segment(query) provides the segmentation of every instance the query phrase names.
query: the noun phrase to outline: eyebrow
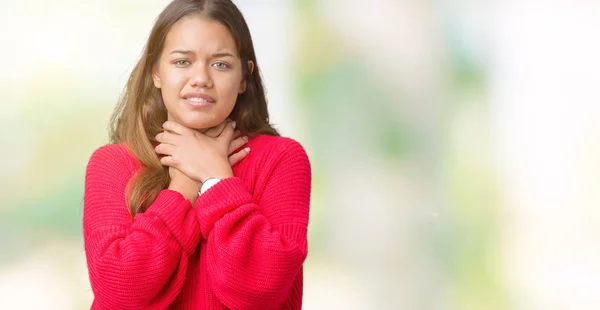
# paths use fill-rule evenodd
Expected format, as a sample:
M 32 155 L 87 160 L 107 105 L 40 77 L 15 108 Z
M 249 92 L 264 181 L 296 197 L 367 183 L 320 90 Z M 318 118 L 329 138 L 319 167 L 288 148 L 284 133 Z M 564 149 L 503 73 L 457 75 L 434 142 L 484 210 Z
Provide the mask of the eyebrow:
M 213 58 L 226 57 L 230 57 L 237 58 L 236 56 L 228 52 L 222 52 L 220 53 L 215 53 L 210 56 Z M 170 53 L 171 54 L 182 54 L 184 55 L 193 54 L 193 52 L 189 50 L 175 50 Z

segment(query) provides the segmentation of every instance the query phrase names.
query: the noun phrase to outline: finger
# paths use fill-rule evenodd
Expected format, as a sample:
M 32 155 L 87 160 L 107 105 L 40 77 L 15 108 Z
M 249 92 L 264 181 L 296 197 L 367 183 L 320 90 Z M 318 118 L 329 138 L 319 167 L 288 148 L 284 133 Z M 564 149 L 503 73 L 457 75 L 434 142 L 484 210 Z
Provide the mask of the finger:
M 165 156 L 160 159 L 160 163 L 165 166 L 172 167 L 174 168 L 178 166 L 177 164 L 178 164 L 176 160 L 171 156 Z
M 219 136 L 222 132 L 226 125 L 231 121 L 230 119 L 226 119 L 218 125 L 207 130 L 204 134 L 210 137 L 215 138 Z
M 177 139 L 182 136 L 167 131 L 159 133 L 155 137 L 156 141 L 163 143 L 175 145 L 177 145 L 179 140 Z
M 228 157 L 229 162 L 232 167 L 240 162 L 249 154 L 250 150 L 250 148 L 244 148 L 244 149 Z
M 163 123 L 162 127 L 166 130 L 179 135 L 183 135 L 188 129 L 184 126 L 174 121 L 165 121 L 167 122 Z
M 228 154 L 231 154 L 248 142 L 248 138 L 245 136 L 242 137 L 234 138 L 235 139 L 230 142 L 229 147 Z
M 230 119 L 226 119 L 221 125 L 221 130 L 219 132 L 219 136 L 223 135 L 224 131 L 232 124 L 230 123 L 236 123 Z
M 225 127 L 225 128 L 219 137 L 221 139 L 228 142 L 232 141 L 234 136 L 236 123 L 235 121 L 232 121 L 229 125 Z
M 173 151 L 174 151 L 176 147 L 175 146 L 171 144 L 161 143 L 155 147 L 155 152 L 159 154 L 168 155 L 173 155 Z

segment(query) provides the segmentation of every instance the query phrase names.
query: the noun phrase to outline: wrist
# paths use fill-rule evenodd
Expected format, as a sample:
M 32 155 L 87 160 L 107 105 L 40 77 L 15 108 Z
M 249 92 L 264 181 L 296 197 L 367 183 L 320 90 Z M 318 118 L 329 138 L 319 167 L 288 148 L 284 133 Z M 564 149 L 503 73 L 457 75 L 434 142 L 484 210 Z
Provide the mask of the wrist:
M 170 184 L 168 187 L 169 190 L 175 191 L 180 193 L 185 199 L 189 200 L 193 203 L 197 197 L 201 186 L 202 185 L 197 182 L 192 183 L 194 184 L 186 183 L 188 184 L 182 184 L 178 182 L 174 182 L 172 180 Z
M 224 179 L 228 178 L 233 177 L 233 173 L 231 169 L 228 170 L 230 171 L 224 170 L 219 172 L 207 174 L 206 176 L 200 179 L 200 185 L 204 184 L 208 179 L 215 178 L 220 179 Z

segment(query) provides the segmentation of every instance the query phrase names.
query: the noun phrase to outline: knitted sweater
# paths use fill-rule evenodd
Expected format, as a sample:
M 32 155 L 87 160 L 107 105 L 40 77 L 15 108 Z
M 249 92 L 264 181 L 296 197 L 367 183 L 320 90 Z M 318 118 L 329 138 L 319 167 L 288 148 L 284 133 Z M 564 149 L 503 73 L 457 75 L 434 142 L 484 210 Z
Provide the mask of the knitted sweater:
M 300 144 L 289 138 L 261 135 L 247 142 L 252 151 L 233 169 L 234 177 L 223 180 L 198 197 L 194 204 L 175 191 L 163 189 L 146 211 L 132 218 L 127 208 L 125 188 L 132 177 L 141 167 L 140 162 L 121 144 L 105 145 L 94 152 L 87 166 L 85 181 L 83 231 L 88 270 L 94 298 L 91 308 L 107 310 L 128 309 L 301 309 L 303 280 L 302 265 L 307 255 L 307 233 L 311 180 L 310 164 L 305 151 Z

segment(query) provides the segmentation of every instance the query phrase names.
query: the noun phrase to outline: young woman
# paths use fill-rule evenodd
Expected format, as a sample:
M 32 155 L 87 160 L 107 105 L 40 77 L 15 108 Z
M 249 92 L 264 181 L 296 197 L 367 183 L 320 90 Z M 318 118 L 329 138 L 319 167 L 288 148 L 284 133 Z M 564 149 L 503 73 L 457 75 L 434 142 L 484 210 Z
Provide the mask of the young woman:
M 161 13 L 152 30 L 142 56 L 132 73 L 113 117 L 112 143 L 96 150 L 88 163 L 85 182 L 83 227 L 87 261 L 94 298 L 92 309 L 300 309 L 302 300 L 302 266 L 306 256 L 311 174 L 308 158 L 302 146 L 292 139 L 280 137 L 269 123 L 265 97 L 250 33 L 242 15 L 230 0 L 175 0 Z

